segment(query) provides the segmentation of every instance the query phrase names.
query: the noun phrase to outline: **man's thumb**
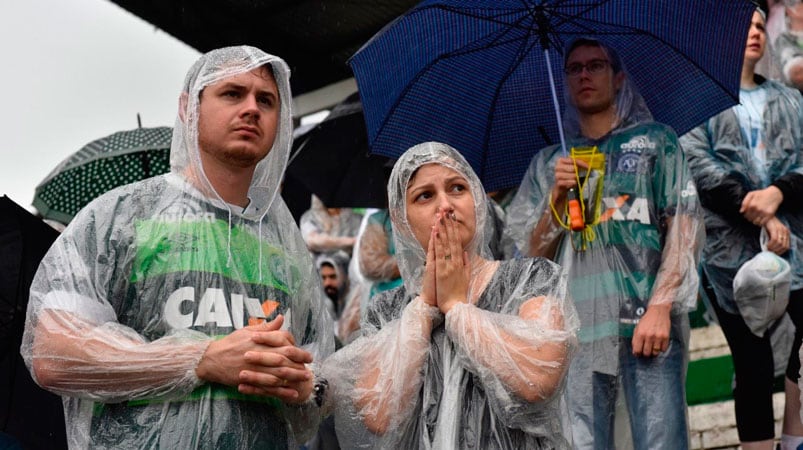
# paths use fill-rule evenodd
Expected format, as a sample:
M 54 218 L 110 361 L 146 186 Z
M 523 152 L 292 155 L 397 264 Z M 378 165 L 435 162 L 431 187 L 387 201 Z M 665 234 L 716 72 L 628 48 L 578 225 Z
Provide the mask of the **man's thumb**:
M 284 320 L 284 316 L 279 313 L 273 320 L 260 323 L 258 331 L 274 331 L 278 330 L 282 327 Z

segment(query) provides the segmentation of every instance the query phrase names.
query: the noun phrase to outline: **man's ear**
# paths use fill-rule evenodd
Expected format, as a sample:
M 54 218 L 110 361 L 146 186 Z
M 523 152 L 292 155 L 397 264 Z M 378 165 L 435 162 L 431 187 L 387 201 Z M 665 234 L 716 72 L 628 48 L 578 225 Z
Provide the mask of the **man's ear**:
M 186 123 L 186 109 L 188 105 L 188 92 L 182 92 L 179 99 L 179 104 L 178 113 L 181 121 Z
M 620 71 L 620 72 L 615 74 L 614 77 L 614 82 L 615 92 L 618 92 L 621 88 L 623 84 L 625 77 L 624 71 Z

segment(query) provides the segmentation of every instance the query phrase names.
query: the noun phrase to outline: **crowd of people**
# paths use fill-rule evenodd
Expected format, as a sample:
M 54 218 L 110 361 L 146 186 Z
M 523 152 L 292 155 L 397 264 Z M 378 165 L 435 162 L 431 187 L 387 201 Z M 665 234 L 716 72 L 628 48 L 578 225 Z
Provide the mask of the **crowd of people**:
M 685 387 L 690 329 L 688 314 L 703 293 L 732 350 L 735 371 L 734 394 L 738 432 L 743 449 L 772 449 L 776 438 L 772 413 L 773 361 L 769 332 L 758 336 L 748 326 L 735 301 L 733 282 L 739 267 L 763 249 L 782 256 L 792 267 L 788 314 L 796 326 L 786 372 L 786 406 L 780 448 L 803 448 L 799 381 L 803 302 L 803 98 L 797 88 L 797 60 L 803 61 L 803 46 L 795 39 L 803 9 L 790 2 L 768 5 L 786 18 L 775 38 L 780 51 L 776 81 L 757 74 L 768 47 L 766 12 L 757 8 L 748 30 L 739 103 L 681 137 L 654 119 L 616 50 L 598 38 L 578 37 L 564 49 L 566 142 L 538 150 L 508 205 L 497 204 L 457 148 L 428 141 L 408 149 L 396 162 L 389 179 L 387 209 L 367 210 L 329 207 L 316 198 L 297 226 L 278 194 L 292 142 L 292 102 L 287 65 L 279 58 L 249 46 L 221 48 L 202 55 L 186 75 L 174 130 L 170 173 L 110 191 L 92 202 L 75 217 L 43 259 L 32 286 L 21 352 L 36 383 L 62 396 L 70 448 L 232 448 L 611 449 L 630 441 L 635 449 L 689 449 Z M 629 434 L 616 432 L 616 421 L 629 422 Z M 581 226 L 570 208 L 579 202 Z

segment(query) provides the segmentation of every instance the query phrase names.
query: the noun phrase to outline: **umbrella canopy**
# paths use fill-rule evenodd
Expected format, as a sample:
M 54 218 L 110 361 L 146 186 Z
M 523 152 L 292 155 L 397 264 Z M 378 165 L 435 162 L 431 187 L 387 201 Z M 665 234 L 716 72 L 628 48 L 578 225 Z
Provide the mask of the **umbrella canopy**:
M 563 103 L 563 77 L 549 76 L 562 67 L 564 45 L 578 37 L 596 37 L 617 50 L 656 120 L 672 126 L 680 135 L 738 101 L 740 71 L 750 18 L 755 7 L 749 0 L 699 0 L 679 3 L 675 0 L 496 0 L 465 1 L 426 0 L 376 35 L 350 61 L 362 97 L 371 152 L 396 157 L 413 145 L 425 141 L 443 141 L 462 152 L 489 191 L 518 185 L 533 154 L 544 145 L 560 142 L 558 103 Z
M 95 198 L 111 189 L 169 171 L 169 150 L 172 138 L 172 127 L 157 127 L 155 128 L 138 128 L 128 131 L 121 131 L 91 142 L 60 163 L 36 188 L 33 205 L 44 218 L 68 224 L 77 212 Z
M 330 113 L 321 123 L 307 131 L 296 139 L 287 172 L 290 177 L 294 177 L 319 197 L 327 207 L 368 207 L 385 208 L 387 204 L 387 182 L 394 161 L 386 156 L 369 154 L 363 110 L 358 94 L 353 94 L 334 107 Z

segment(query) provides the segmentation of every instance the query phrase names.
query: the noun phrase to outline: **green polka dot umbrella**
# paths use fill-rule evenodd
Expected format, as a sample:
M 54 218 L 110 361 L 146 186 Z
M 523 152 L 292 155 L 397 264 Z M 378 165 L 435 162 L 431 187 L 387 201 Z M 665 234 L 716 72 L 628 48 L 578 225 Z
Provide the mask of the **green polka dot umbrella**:
M 68 224 L 77 212 L 95 198 L 116 187 L 168 172 L 169 168 L 169 150 L 172 138 L 172 127 L 157 127 L 155 128 L 139 128 L 128 131 L 121 131 L 91 142 L 60 163 L 36 188 L 33 205 L 45 218 Z

